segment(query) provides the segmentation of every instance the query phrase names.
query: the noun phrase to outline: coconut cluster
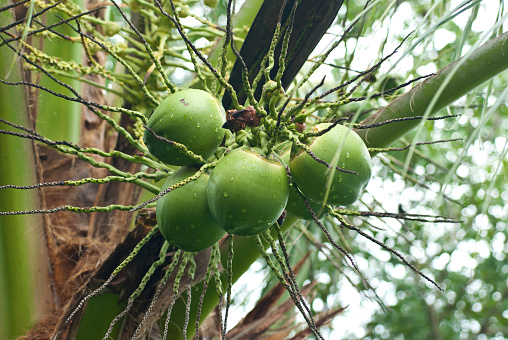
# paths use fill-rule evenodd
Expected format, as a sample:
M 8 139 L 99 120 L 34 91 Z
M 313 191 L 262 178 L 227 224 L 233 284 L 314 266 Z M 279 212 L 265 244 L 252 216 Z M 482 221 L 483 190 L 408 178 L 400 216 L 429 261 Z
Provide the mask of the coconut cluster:
M 284 141 L 269 152 L 256 146 L 237 146 L 226 149 L 222 153 L 216 152 L 225 137 L 226 113 L 219 101 L 207 92 L 194 89 L 178 91 L 167 97 L 154 112 L 148 122 L 144 140 L 151 154 L 166 164 L 183 166 L 166 179 L 162 189 L 176 187 L 158 200 L 156 211 L 158 225 L 166 240 L 185 251 L 200 251 L 212 245 L 227 233 L 242 236 L 256 235 L 270 228 L 281 216 L 285 210 L 301 218 L 307 219 L 314 218 L 306 207 L 303 196 L 308 200 L 312 209 L 317 213 L 324 204 L 339 205 L 351 204 L 358 199 L 371 177 L 371 159 L 365 144 L 355 132 L 345 126 L 337 125 L 330 129 L 331 123 L 318 124 L 307 131 L 306 148 Z M 213 169 L 196 175 L 202 164 L 199 160 L 217 161 Z M 245 131 L 234 132 L 239 136 L 245 135 Z M 330 131 L 320 135 L 325 129 Z

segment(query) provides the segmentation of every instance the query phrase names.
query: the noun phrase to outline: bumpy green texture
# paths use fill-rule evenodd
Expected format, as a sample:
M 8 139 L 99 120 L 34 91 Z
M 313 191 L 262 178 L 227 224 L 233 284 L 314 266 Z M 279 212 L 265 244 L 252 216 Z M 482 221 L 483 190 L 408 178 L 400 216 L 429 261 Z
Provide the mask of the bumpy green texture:
M 339 125 L 320 137 L 312 138 L 309 144 L 311 151 L 317 156 L 331 165 L 336 154 L 340 156 L 336 165 L 343 169 L 355 171 L 358 175 L 341 172 L 336 170 L 333 177 L 327 203 L 334 205 L 347 205 L 355 202 L 360 196 L 370 179 L 372 163 L 368 150 L 359 136 L 353 131 L 344 126 Z M 291 173 L 298 186 L 305 195 L 318 202 L 323 202 L 327 186 L 327 182 L 331 172 L 326 166 L 317 162 L 305 150 L 299 150 L 296 155 L 292 156 L 290 162 Z M 331 123 L 323 123 L 313 127 L 317 132 L 329 127 Z
M 256 235 L 270 228 L 281 215 L 286 205 L 288 197 L 288 185 L 286 172 L 283 166 L 277 161 L 273 155 L 265 156 L 259 148 L 241 148 L 233 151 L 218 162 L 210 177 L 207 194 L 211 214 L 222 228 L 229 233 L 242 236 Z
M 286 210 L 291 213 L 300 218 L 308 220 L 313 218 L 310 212 L 308 211 L 302 198 L 298 195 L 297 190 L 294 186 L 290 185 L 289 188 L 289 192 L 288 201 L 286 206 Z M 289 166 L 291 149 L 291 144 L 288 144 L 279 154 L 284 162 Z M 314 201 L 308 199 L 309 202 L 313 211 L 321 218 L 324 214 L 324 208 L 320 215 L 318 214 L 321 210 L 321 204 Z
M 186 89 L 170 95 L 156 108 L 146 125 L 158 135 L 175 142 L 183 144 L 191 151 L 206 159 L 212 155 L 223 140 L 225 131 L 222 127 L 225 121 L 225 111 L 217 99 L 205 91 L 194 89 Z M 173 165 L 192 165 L 198 163 L 193 159 L 187 156 L 180 150 L 163 141 L 156 139 L 149 131 L 145 131 L 144 141 L 151 153 L 165 163 Z
M 156 210 L 157 223 L 164 238 L 170 243 L 185 251 L 195 252 L 203 250 L 209 247 L 219 240 L 225 233 L 218 225 L 211 216 L 207 200 L 207 188 L 209 175 L 205 173 L 195 180 L 187 184 L 168 193 L 158 200 Z M 195 174 L 198 171 L 192 167 L 182 167 L 166 180 L 161 190 L 164 190 L 173 185 Z

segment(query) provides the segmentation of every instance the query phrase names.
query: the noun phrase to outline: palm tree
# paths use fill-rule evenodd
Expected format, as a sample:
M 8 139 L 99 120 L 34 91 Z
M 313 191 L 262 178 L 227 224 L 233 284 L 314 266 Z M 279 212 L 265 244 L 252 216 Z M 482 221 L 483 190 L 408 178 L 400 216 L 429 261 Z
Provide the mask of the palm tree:
M 265 122 L 273 120 L 274 126 L 265 125 L 272 139 L 255 141 L 257 126 L 250 126 L 249 144 L 270 148 L 279 141 L 275 124 L 298 129 L 296 123 L 314 124 L 319 119 L 347 123 L 358 132 L 374 157 L 412 130 L 460 98 L 508 68 L 503 48 L 508 36 L 499 32 L 503 16 L 463 55 L 458 51 L 455 60 L 409 89 L 418 78 L 380 90 L 389 78 L 380 74 L 380 67 L 394 53 L 388 53 L 354 77 L 351 68 L 354 52 L 346 54 L 340 87 L 323 82 L 313 84 L 312 74 L 328 62 L 327 56 L 350 37 L 384 19 L 383 10 L 390 11 L 391 6 L 374 2 L 361 7 L 339 1 L 323 1 L 320 7 L 312 1 L 246 1 L 233 18 L 233 2 L 219 3 L 213 11 L 193 1 L 150 2 L 139 0 L 120 5 L 88 3 L 86 13 L 78 4 L 28 1 L 2 5 L 1 29 L 2 121 L 1 140 L 2 158 L 2 214 L 0 218 L 2 275 L 0 300 L 5 313 L 1 320 L 2 336 L 8 338 L 27 333 L 27 338 L 101 338 L 105 334 L 120 338 L 166 334 L 171 338 L 179 338 L 183 332 L 193 336 L 196 320 L 202 320 L 225 333 L 231 286 L 261 254 L 280 281 L 228 335 L 235 339 L 251 333 L 261 338 L 268 327 L 285 325 L 276 334 L 277 339 L 288 337 L 294 323 L 283 317 L 291 308 L 290 300 L 277 306 L 285 287 L 307 323 L 295 339 L 312 333 L 320 339 L 319 327 L 344 310 L 341 306 L 324 313 L 313 313 L 301 295 L 310 296 L 314 282 L 299 288 L 289 258 L 308 258 L 283 244 L 293 225 L 324 254 L 323 242 L 332 244 L 332 262 L 358 269 L 347 249 L 335 242 L 339 233 L 309 234 L 291 214 L 262 238 L 224 237 L 219 243 L 196 254 L 183 253 L 168 244 L 157 230 L 153 206 L 137 205 L 158 195 L 163 180 L 176 169 L 150 155 L 142 140 L 147 118 L 167 94 L 183 87 L 201 88 L 215 95 L 230 112 L 229 120 L 245 126 L 244 106 L 252 105 Z M 355 209 L 328 208 L 328 213 L 342 225 L 375 242 L 437 287 L 438 283 L 411 264 L 403 255 L 353 225 L 347 217 L 361 214 Z M 479 8 L 480 2 L 465 2 L 459 7 L 442 12 L 437 22 L 415 38 L 401 39 L 407 55 L 412 53 L 427 37 L 462 11 Z M 344 31 L 322 55 L 308 61 L 310 55 L 342 9 L 346 9 L 341 25 Z M 363 110 L 379 98 L 388 98 L 388 102 L 381 110 Z M 338 108 L 355 102 L 368 103 L 351 114 Z M 335 223 L 331 217 L 320 220 L 314 215 L 314 222 L 325 230 Z M 242 128 L 226 138 L 241 145 Z M 14 18 L 10 10 L 29 5 Z M 225 320 L 216 305 L 227 308 Z M 387 96 L 402 89 L 406 92 L 393 98 Z M 198 22 L 183 21 L 189 14 Z M 219 25 L 222 16 L 227 18 L 225 27 Z M 203 38 L 216 43 L 205 44 Z M 267 309 L 273 313 L 259 314 Z M 251 27 L 247 35 L 244 26 Z

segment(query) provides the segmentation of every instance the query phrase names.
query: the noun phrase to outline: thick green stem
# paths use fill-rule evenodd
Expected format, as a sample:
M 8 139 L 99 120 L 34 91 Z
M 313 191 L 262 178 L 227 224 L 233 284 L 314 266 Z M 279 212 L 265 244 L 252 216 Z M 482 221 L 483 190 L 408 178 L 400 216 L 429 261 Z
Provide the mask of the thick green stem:
M 234 242 L 234 256 L 232 272 L 232 283 L 236 282 L 250 267 L 260 256 L 259 250 L 254 237 L 235 237 Z M 218 305 L 219 299 L 216 290 L 215 282 L 211 280 L 204 298 L 202 308 L 200 321 L 202 322 L 211 311 Z M 183 299 L 178 299 L 173 309 L 171 320 L 175 325 L 183 325 L 185 313 L 185 304 Z M 197 313 L 199 294 L 195 294 L 191 304 L 190 321 L 190 325 L 195 324 Z M 288 229 L 296 223 L 297 217 L 289 213 L 284 223 L 281 227 L 283 231 Z M 225 269 L 227 262 L 229 242 L 225 242 L 221 247 L 221 262 Z M 178 329 L 175 327 L 169 330 L 175 332 L 168 334 L 168 338 L 173 339 L 181 339 L 181 335 Z M 225 271 L 221 273 L 221 280 L 223 285 L 222 290 L 226 291 L 227 274 Z M 195 331 L 194 327 L 189 327 L 187 334 L 188 339 L 193 336 Z M 200 292 L 203 288 L 203 281 L 193 288 Z M 263 244 L 266 249 L 269 245 L 265 240 Z M 273 230 L 271 235 L 276 237 L 277 232 Z
M 106 332 L 112 319 L 122 311 L 126 306 L 126 301 L 120 302 L 118 295 L 111 293 L 106 293 L 99 296 L 96 296 L 90 299 L 83 317 L 80 322 L 80 327 L 75 339 L 77 340 L 100 339 Z M 121 327 L 118 325 L 115 326 L 111 334 L 111 339 L 116 339 Z
M 0 339 L 7 339 L 24 334 L 38 318 L 45 314 L 47 308 L 52 308 L 50 286 L 48 276 L 48 263 L 43 225 L 40 216 L 26 215 L 22 216 L 0 216 Z M 15 136 L 0 135 L 0 185 L 13 184 L 36 183 L 33 148 L 32 142 Z M 27 101 L 24 87 L 0 85 L 0 116 L 12 122 L 25 126 L 30 126 Z M 3 211 L 12 211 L 38 208 L 39 198 L 37 191 L 31 190 L 16 190 L 6 189 L 0 191 L 0 205 Z M 9 81 L 22 81 L 20 63 L 12 63 L 16 55 L 10 49 L 4 48 L 0 50 L 0 77 Z M 10 11 L 0 12 L 0 26 L 13 21 Z
M 481 46 L 464 58 L 460 59 L 444 68 L 434 76 L 429 78 L 379 111 L 362 122 L 362 124 L 367 125 L 394 119 L 407 117 L 424 116 L 430 103 L 443 85 L 442 91 L 428 114 L 434 114 L 500 73 L 508 69 L 508 32 L 489 41 Z M 418 126 L 420 120 L 412 120 L 388 124 L 378 127 L 357 131 L 368 147 L 387 147 L 411 130 Z
M 56 97 L 44 91 L 40 91 L 38 98 L 38 111 L 36 127 L 37 131 L 42 135 L 54 140 L 66 140 L 75 143 L 79 143 L 81 132 L 81 113 L 82 107 L 80 103 L 72 102 L 62 98 Z M 46 54 L 65 61 L 71 60 L 81 64 L 83 56 L 83 50 L 82 45 L 78 42 L 72 42 L 57 38 L 51 39 L 43 39 L 43 50 Z M 73 96 L 70 91 L 57 84 L 46 76 L 42 74 L 40 84 L 52 90 L 69 96 Z M 81 92 L 81 81 L 78 79 L 70 79 L 63 77 L 61 80 L 69 85 L 79 93 Z M 54 29 L 68 36 L 77 36 L 70 27 L 62 26 Z M 47 15 L 47 25 L 61 21 L 55 16 L 55 12 Z M 74 0 L 77 4 L 79 0 Z

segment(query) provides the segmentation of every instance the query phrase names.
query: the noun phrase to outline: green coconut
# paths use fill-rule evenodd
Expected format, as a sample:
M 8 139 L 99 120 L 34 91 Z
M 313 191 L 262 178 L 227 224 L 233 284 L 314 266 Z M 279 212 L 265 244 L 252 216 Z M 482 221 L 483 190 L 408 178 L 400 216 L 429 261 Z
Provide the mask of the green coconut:
M 259 234 L 272 226 L 284 211 L 288 197 L 288 184 L 286 172 L 283 166 L 273 154 L 265 156 L 259 148 L 240 148 L 233 151 L 220 160 L 212 172 L 208 185 L 207 197 L 211 213 L 217 223 L 228 233 L 244 236 Z
M 298 193 L 297 188 L 290 184 L 289 189 L 288 201 L 286 207 L 286 211 L 290 212 L 299 218 L 308 220 L 313 219 L 311 214 L 306 207 L 303 199 Z M 291 148 L 291 144 L 289 143 L 284 146 L 280 152 L 278 152 L 285 164 L 289 165 L 290 160 Z M 322 205 L 319 203 L 314 201 L 307 198 L 310 204 L 312 210 L 321 218 L 324 214 L 324 209 L 322 212 Z M 318 213 L 321 211 L 321 214 Z
M 354 203 L 358 199 L 371 178 L 371 158 L 367 148 L 362 140 L 355 132 L 344 126 L 338 124 L 330 131 L 321 136 L 310 139 L 308 144 L 311 150 L 316 156 L 330 164 L 334 163 L 334 156 L 339 156 L 336 166 L 340 168 L 353 171 L 358 174 L 345 173 L 337 170 L 333 173 L 327 204 L 338 205 L 346 205 Z M 322 164 L 313 159 L 305 150 L 300 149 L 290 158 L 290 169 L 294 180 L 300 189 L 307 197 L 320 203 L 324 202 L 327 183 L 333 172 Z M 321 131 L 329 127 L 331 123 L 321 123 L 312 128 L 316 131 Z
M 166 194 L 157 201 L 156 212 L 157 223 L 164 238 L 170 243 L 185 251 L 194 252 L 203 250 L 211 246 L 221 238 L 226 233 L 219 226 L 212 217 L 208 206 L 207 195 L 207 188 L 210 174 L 204 173 L 197 179 L 189 183 Z M 173 185 L 195 174 L 198 171 L 192 167 L 182 167 L 169 177 L 165 182 L 161 190 L 164 190 Z
M 170 95 L 157 107 L 146 125 L 158 135 L 175 142 L 185 145 L 187 149 L 207 159 L 214 153 L 223 140 L 225 131 L 222 127 L 226 119 L 224 110 L 220 102 L 214 97 L 205 91 L 194 89 L 185 89 Z M 198 163 L 196 160 L 186 155 L 178 148 L 156 138 L 147 130 L 144 134 L 144 141 L 150 153 L 163 162 L 172 165 L 193 165 Z

